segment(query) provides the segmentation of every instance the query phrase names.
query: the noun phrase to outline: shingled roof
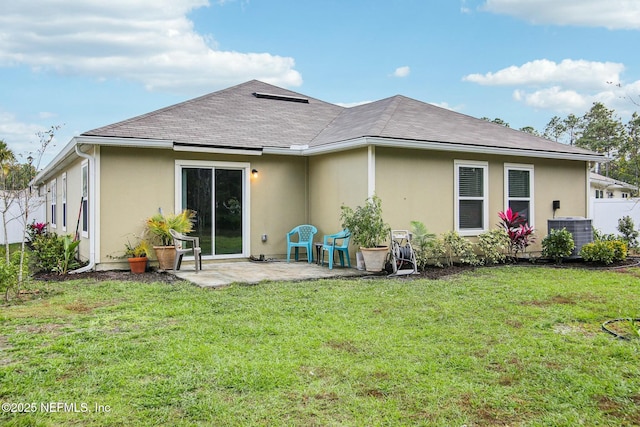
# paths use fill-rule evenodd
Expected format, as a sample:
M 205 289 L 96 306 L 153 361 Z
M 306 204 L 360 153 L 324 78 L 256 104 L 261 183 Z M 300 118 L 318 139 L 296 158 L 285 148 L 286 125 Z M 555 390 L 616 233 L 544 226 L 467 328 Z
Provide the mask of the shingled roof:
M 136 139 L 144 146 L 144 139 L 171 141 L 177 145 L 203 147 L 254 149 L 301 147 L 315 148 L 336 145 L 361 138 L 373 138 L 410 141 L 432 145 L 439 143 L 449 146 L 499 149 L 584 156 L 600 157 L 591 151 L 559 143 L 399 95 L 351 108 L 345 108 L 255 80 L 120 122 L 86 132 L 81 136 L 92 136 Z
M 261 149 L 266 146 L 287 148 L 292 145 L 307 144 L 327 126 L 345 108 L 255 80 L 152 112 L 83 133 L 82 136 L 92 136 L 145 139 L 168 140 L 178 144 L 211 147 L 219 147 Z

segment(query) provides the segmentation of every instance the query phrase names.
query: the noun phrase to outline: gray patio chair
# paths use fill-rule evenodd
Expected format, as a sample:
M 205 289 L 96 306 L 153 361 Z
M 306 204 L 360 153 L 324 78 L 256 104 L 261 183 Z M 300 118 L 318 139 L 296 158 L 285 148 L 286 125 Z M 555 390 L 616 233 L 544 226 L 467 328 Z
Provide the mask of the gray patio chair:
M 188 253 L 193 252 L 195 263 L 195 268 L 196 274 L 201 268 L 201 250 L 198 237 L 190 237 L 173 230 L 168 230 L 172 236 L 176 251 L 176 255 L 173 268 L 175 272 L 180 269 L 183 256 Z M 186 247 L 187 243 L 191 245 L 191 247 Z

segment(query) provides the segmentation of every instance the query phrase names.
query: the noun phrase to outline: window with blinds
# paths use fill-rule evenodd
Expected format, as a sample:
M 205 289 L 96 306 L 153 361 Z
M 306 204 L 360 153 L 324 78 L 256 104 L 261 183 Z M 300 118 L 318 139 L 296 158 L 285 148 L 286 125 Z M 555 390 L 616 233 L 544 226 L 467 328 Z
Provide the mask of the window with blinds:
M 487 174 L 488 164 L 481 162 L 456 162 L 456 230 L 465 235 L 471 235 L 480 233 L 487 230 L 487 203 L 488 189 Z
M 505 203 L 506 207 L 517 213 L 527 219 L 527 223 L 532 227 L 533 213 L 532 206 L 533 200 L 532 196 L 533 192 L 533 166 L 529 165 L 513 165 L 507 164 L 505 167 L 505 187 L 506 199 Z

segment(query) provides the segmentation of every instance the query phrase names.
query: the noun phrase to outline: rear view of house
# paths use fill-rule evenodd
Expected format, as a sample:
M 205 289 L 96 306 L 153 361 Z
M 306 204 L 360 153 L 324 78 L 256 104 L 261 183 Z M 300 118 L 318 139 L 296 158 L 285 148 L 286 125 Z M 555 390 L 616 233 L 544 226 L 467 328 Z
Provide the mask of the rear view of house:
M 340 230 L 340 205 L 357 206 L 375 193 L 382 199 L 385 219 L 393 228 L 407 228 L 412 220 L 422 221 L 431 232 L 440 233 L 453 229 L 470 238 L 496 226 L 498 211 L 511 207 L 526 216 L 541 238 L 546 232 L 546 220 L 554 216 L 554 200 L 561 203 L 556 215 L 588 217 L 590 163 L 604 160 L 600 154 L 540 138 L 399 95 L 356 107 L 345 108 L 254 80 L 150 113 L 86 132 L 74 138 L 36 178 L 36 183 L 47 190 L 48 222 L 61 234 L 78 231 L 81 239 L 80 252 L 91 268 L 107 269 L 121 266 L 115 258 L 129 237 L 142 234 L 145 219 L 160 210 L 166 213 L 188 208 L 197 211 L 196 233 L 200 238 L 204 260 L 246 258 L 255 253 L 282 258 L 286 249 L 285 234 L 297 224 L 313 223 L 322 235 Z

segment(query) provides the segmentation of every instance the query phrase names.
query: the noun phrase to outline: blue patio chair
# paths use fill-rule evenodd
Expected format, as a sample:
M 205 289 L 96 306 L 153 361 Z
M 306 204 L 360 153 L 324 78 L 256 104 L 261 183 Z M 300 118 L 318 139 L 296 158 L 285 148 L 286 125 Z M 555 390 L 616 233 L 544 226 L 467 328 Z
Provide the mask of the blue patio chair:
M 313 262 L 313 253 L 312 249 L 313 245 L 313 237 L 317 232 L 317 228 L 312 225 L 304 224 L 306 225 L 300 225 L 292 229 L 286 236 L 287 242 L 287 262 L 290 262 L 291 249 L 295 248 L 295 261 L 298 261 L 299 255 L 299 248 L 306 248 L 308 264 Z M 298 237 L 297 241 L 292 241 L 292 237 L 298 233 Z
M 329 269 L 333 269 L 334 252 L 338 251 L 341 266 L 344 267 L 344 259 L 346 255 L 347 263 L 349 268 L 351 267 L 349 253 L 349 241 L 352 233 L 347 229 L 340 232 L 330 235 L 325 235 L 323 240 L 322 253 L 322 264 L 324 264 L 324 255 L 325 251 L 328 252 L 328 259 Z

